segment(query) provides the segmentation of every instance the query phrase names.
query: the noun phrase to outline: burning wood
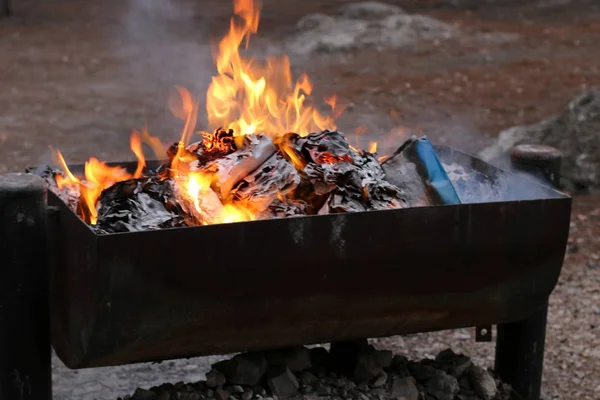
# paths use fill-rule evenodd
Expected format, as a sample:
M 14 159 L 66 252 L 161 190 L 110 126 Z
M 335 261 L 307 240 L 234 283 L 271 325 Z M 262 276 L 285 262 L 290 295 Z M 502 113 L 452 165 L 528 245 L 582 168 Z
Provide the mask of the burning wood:
M 174 115 L 184 121 L 181 139 L 167 150 L 168 162 L 155 169 L 147 168 L 141 142 L 146 141 L 155 151 L 159 159 L 164 159 L 164 151 L 158 140 L 149 136 L 146 131 L 131 136 L 131 148 L 138 160 L 136 168 L 129 171 L 119 166 L 110 166 L 92 157 L 85 165 L 84 176 L 77 176 L 70 171 L 61 154 L 57 153 L 57 161 L 62 171 L 48 170 L 42 172 L 50 186 L 79 216 L 101 233 L 147 230 L 171 227 L 205 225 L 279 217 L 392 209 L 424 203 L 413 199 L 423 194 L 405 181 L 426 176 L 428 165 L 410 169 L 413 173 L 399 178 L 388 166 L 404 162 L 400 155 L 392 158 L 382 167 L 372 152 L 353 149 L 342 133 L 336 131 L 335 119 L 340 113 L 333 96 L 325 101 L 332 107 L 331 115 L 323 115 L 307 102 L 313 87 L 305 75 L 293 85 L 289 58 L 269 58 L 264 63 L 242 57 L 238 49 L 258 29 L 259 9 L 252 0 L 234 0 L 236 17 L 232 18 L 229 31 L 219 44 L 216 64 L 218 75 L 213 78 L 207 93 L 207 114 L 212 133 L 201 133 L 201 140 L 191 144 L 198 118 L 198 102 L 184 88 L 179 88 L 181 105 L 173 108 Z M 436 186 L 432 190 L 444 187 L 437 174 Z
M 405 192 L 387 180 L 386 173 L 374 155 L 368 152 L 354 150 L 341 132 L 327 130 L 304 137 L 292 133 L 275 142 L 265 135 L 245 135 L 239 141 L 231 135 L 219 135 L 221 131 L 216 131 L 213 137 L 206 135 L 205 141 L 184 147 L 179 144 L 171 145 L 170 161 L 154 170 L 145 168 L 139 177 L 116 182 L 101 191 L 95 208 L 96 221 L 92 222 L 89 213 L 84 213 L 77 187 L 88 184 L 83 180 L 75 177 L 77 184 L 60 187 L 55 183 L 73 174 L 48 168 L 38 172 L 49 182 L 51 190 L 57 193 L 83 218 L 92 224 L 98 233 L 126 232 L 174 227 L 203 225 L 280 217 L 402 208 L 408 204 Z M 131 176 L 123 171 L 122 176 Z

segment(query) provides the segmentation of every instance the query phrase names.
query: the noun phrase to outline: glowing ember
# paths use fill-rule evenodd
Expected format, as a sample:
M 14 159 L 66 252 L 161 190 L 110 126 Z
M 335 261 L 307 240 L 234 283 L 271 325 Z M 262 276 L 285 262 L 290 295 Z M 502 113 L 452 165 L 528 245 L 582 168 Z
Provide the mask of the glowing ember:
M 264 62 L 243 57 L 240 53 L 241 45 L 248 46 L 250 35 L 256 33 L 259 25 L 259 8 L 253 0 L 234 0 L 234 16 L 230 22 L 229 31 L 219 43 L 215 59 L 218 74 L 212 78 L 206 96 L 206 110 L 211 133 L 200 132 L 201 151 L 209 153 L 214 152 L 226 153 L 242 147 L 244 135 L 262 134 L 271 137 L 273 141 L 299 171 L 306 164 L 290 147 L 285 135 L 291 131 L 303 137 L 313 132 L 336 128 L 335 121 L 342 111 L 336 104 L 335 96 L 324 100 L 332 109 L 331 115 L 322 115 L 314 106 L 309 104 L 307 97 L 311 95 L 312 85 L 307 76 L 303 75 L 293 84 L 289 57 L 269 58 Z M 198 102 L 185 88 L 177 88 L 180 97 L 169 102 L 173 113 L 184 122 L 180 141 L 173 149 L 168 172 L 163 178 L 171 178 L 180 199 L 189 206 L 188 214 L 195 216 L 197 224 L 223 223 L 252 220 L 257 216 L 251 205 L 234 200 L 226 183 L 222 191 L 214 190 L 218 180 L 214 171 L 198 171 L 192 166 L 198 161 L 197 156 L 187 148 L 195 133 L 198 116 Z M 111 167 L 92 157 L 85 165 L 85 178 L 78 178 L 70 172 L 60 152 L 56 153 L 57 162 L 65 172 L 65 176 L 55 176 L 59 190 L 66 186 L 77 187 L 83 200 L 80 205 L 80 216 L 92 224 L 96 224 L 98 213 L 96 209 L 102 191 L 121 181 L 141 177 L 146 164 L 142 148 L 142 141 L 150 146 L 160 160 L 165 158 L 165 148 L 160 141 L 144 131 L 131 134 L 131 148 L 138 160 L 137 168 L 132 175 L 119 167 Z M 340 157 L 324 155 L 326 163 L 351 160 L 347 155 Z M 370 144 L 371 153 L 376 151 L 376 144 Z

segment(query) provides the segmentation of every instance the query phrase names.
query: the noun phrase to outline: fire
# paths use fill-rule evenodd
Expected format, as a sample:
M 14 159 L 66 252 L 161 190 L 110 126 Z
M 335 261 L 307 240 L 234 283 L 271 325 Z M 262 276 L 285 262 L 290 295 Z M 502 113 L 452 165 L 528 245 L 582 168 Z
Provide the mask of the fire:
M 240 53 L 240 48 L 243 42 L 248 46 L 250 35 L 257 32 L 259 20 L 259 8 L 253 0 L 234 0 L 234 10 L 237 18 L 231 18 L 229 33 L 219 42 L 218 52 L 215 56 L 218 74 L 212 80 L 207 93 L 207 109 L 209 128 L 214 129 L 220 127 L 233 129 L 237 134 L 264 133 L 271 135 L 276 135 L 293 132 L 303 135 L 322 129 L 335 129 L 334 116 L 324 116 L 314 107 L 306 104 L 307 96 L 311 95 L 313 86 L 307 76 L 303 75 L 293 84 L 289 57 L 268 58 L 265 63 L 259 63 L 255 60 L 244 58 Z M 326 101 L 335 110 L 335 98 Z
M 208 128 L 212 131 L 218 128 L 233 130 L 235 143 L 239 144 L 244 135 L 258 133 L 269 135 L 279 143 L 284 134 L 293 132 L 303 136 L 319 130 L 336 128 L 335 120 L 344 110 L 337 105 L 335 95 L 324 100 L 331 108 L 331 115 L 323 115 L 309 101 L 314 86 L 304 73 L 293 83 L 290 62 L 288 56 L 272 57 L 262 62 L 240 55 L 242 44 L 247 48 L 251 34 L 257 33 L 260 14 L 258 4 L 252 0 L 234 0 L 234 16 L 230 21 L 229 31 L 221 40 L 214 55 L 217 73 L 212 79 L 206 94 L 206 111 L 208 119 Z M 178 87 L 178 99 L 173 99 L 170 103 L 173 114 L 184 122 L 176 153 L 171 161 L 170 175 L 182 196 L 192 203 L 196 212 L 202 215 L 210 214 L 211 218 L 203 219 L 203 223 L 223 223 L 252 220 L 256 218 L 250 208 L 227 199 L 220 199 L 211 188 L 212 177 L 190 170 L 191 157 L 186 151 L 186 147 L 196 133 L 199 103 L 186 89 Z M 93 157 L 85 164 L 85 178 L 78 178 L 70 172 L 60 151 L 56 158 L 66 175 L 55 179 L 60 189 L 68 185 L 78 187 L 83 203 L 82 217 L 92 224 L 97 222 L 97 203 L 101 192 L 119 181 L 141 177 L 146 165 L 141 143 L 149 144 L 159 159 L 164 158 L 166 149 L 158 139 L 150 136 L 146 130 L 132 133 L 130 146 L 138 161 L 137 168 L 132 174 L 119 167 L 111 167 Z M 210 135 L 201 133 L 205 144 L 213 139 Z M 297 168 L 303 168 L 302 162 L 296 157 L 293 161 Z M 287 151 L 292 158 L 292 151 Z
M 373 141 L 369 143 L 369 149 L 368 151 L 373 154 L 377 153 L 378 146 L 377 142 L 373 142 Z
M 141 136 L 135 131 L 131 136 L 130 144 L 132 149 L 138 160 L 138 166 L 133 174 L 128 173 L 124 168 L 118 167 L 112 167 L 101 161 L 93 157 L 86 162 L 84 168 L 85 179 L 81 180 L 73 175 L 69 169 L 61 152 L 57 150 L 56 157 L 57 162 L 66 175 L 65 177 L 58 175 L 56 181 L 59 191 L 67 186 L 78 187 L 84 206 L 83 215 L 91 224 L 95 224 L 97 220 L 97 215 L 96 204 L 101 192 L 118 182 L 134 178 L 138 178 L 142 176 L 142 172 L 145 165 L 145 160 L 141 146 Z

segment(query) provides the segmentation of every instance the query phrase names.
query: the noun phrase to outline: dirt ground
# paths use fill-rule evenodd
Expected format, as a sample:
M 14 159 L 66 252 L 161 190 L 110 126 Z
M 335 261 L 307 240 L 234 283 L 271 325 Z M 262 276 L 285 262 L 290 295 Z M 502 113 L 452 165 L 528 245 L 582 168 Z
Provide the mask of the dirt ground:
M 130 131 L 147 125 L 152 134 L 175 141 L 182 126 L 167 110 L 167 99 L 177 84 L 202 97 L 214 72 L 209 38 L 225 31 L 232 8 L 230 1 L 156 0 L 118 1 L 51 0 L 47 1 L 15 0 L 13 17 L 0 20 L 0 173 L 51 161 L 49 145 L 60 149 L 70 163 L 82 162 L 92 155 L 109 162 L 134 158 L 127 145 Z M 425 43 L 399 50 L 378 51 L 363 49 L 349 53 L 291 57 L 295 70 L 307 72 L 315 84 L 316 95 L 336 94 L 349 107 L 338 123 L 343 131 L 351 134 L 361 125 L 366 132 L 356 139 L 364 143 L 374 139 L 390 147 L 405 128 L 420 129 L 435 141 L 474 153 L 486 145 L 504 128 L 537 121 L 561 110 L 572 97 L 591 86 L 600 84 L 600 6 L 596 0 L 400 0 L 393 2 L 411 12 L 429 15 L 456 26 L 467 35 L 451 41 Z M 574 201 L 572 242 L 561 279 L 551 299 L 544 387 L 547 399 L 597 399 L 600 388 L 600 200 L 594 196 L 577 196 Z M 212 359 L 203 358 L 154 365 L 146 364 L 121 368 L 69 371 L 55 359 L 54 382 L 56 399 L 108 399 L 165 381 L 201 379 Z M 347 0 L 304 0 L 291 6 L 286 1 L 264 0 L 259 36 L 250 45 L 259 49 L 280 45 L 302 15 L 317 12 L 332 12 Z M 380 345 L 416 357 L 430 356 L 448 345 L 475 358 L 484 365 L 492 365 L 493 345 L 473 343 L 470 331 L 463 330 L 377 340 Z

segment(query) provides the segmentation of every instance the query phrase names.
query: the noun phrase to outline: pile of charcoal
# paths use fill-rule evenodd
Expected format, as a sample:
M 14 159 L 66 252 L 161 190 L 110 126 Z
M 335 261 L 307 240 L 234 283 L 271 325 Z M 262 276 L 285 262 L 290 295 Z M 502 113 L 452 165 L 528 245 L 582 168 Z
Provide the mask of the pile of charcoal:
M 181 148 L 178 142 L 168 150 L 169 161 L 155 169 L 146 169 L 141 177 L 117 182 L 102 191 L 97 201 L 97 223 L 92 227 L 99 233 L 127 232 L 214 223 L 215 211 L 227 204 L 242 204 L 253 213 L 253 219 L 264 219 L 280 217 L 393 209 L 422 205 L 440 204 L 441 200 L 430 185 L 426 172 L 418 163 L 419 152 L 415 150 L 416 137 L 407 141 L 391 156 L 384 160 L 369 152 L 353 149 L 341 132 L 326 130 L 303 137 L 290 133 L 273 139 L 265 135 L 247 135 L 235 138 L 232 131 L 217 130 L 200 141 Z M 209 193 L 204 191 L 200 199 L 187 200 L 178 191 L 178 185 L 172 178 L 180 173 L 179 169 L 211 176 Z M 65 175 L 63 171 L 46 168 L 35 171 L 47 180 L 50 188 L 76 213 L 87 221 L 78 191 L 71 187 L 57 188 L 56 177 Z
M 330 351 L 322 347 L 296 347 L 274 351 L 239 354 L 230 359 L 214 364 L 205 381 L 189 384 L 181 383 L 163 385 L 149 389 L 137 389 L 134 394 L 118 400 L 168 400 L 172 399 L 187 400 L 213 399 L 218 400 L 254 400 L 301 399 L 338 400 L 342 399 L 369 400 L 401 399 L 406 400 L 510 400 L 511 387 L 501 382 L 489 371 L 475 365 L 468 357 L 454 353 L 450 349 L 440 352 L 435 360 L 427 359 L 416 362 L 386 350 L 377 350 L 365 340 L 332 344 Z

